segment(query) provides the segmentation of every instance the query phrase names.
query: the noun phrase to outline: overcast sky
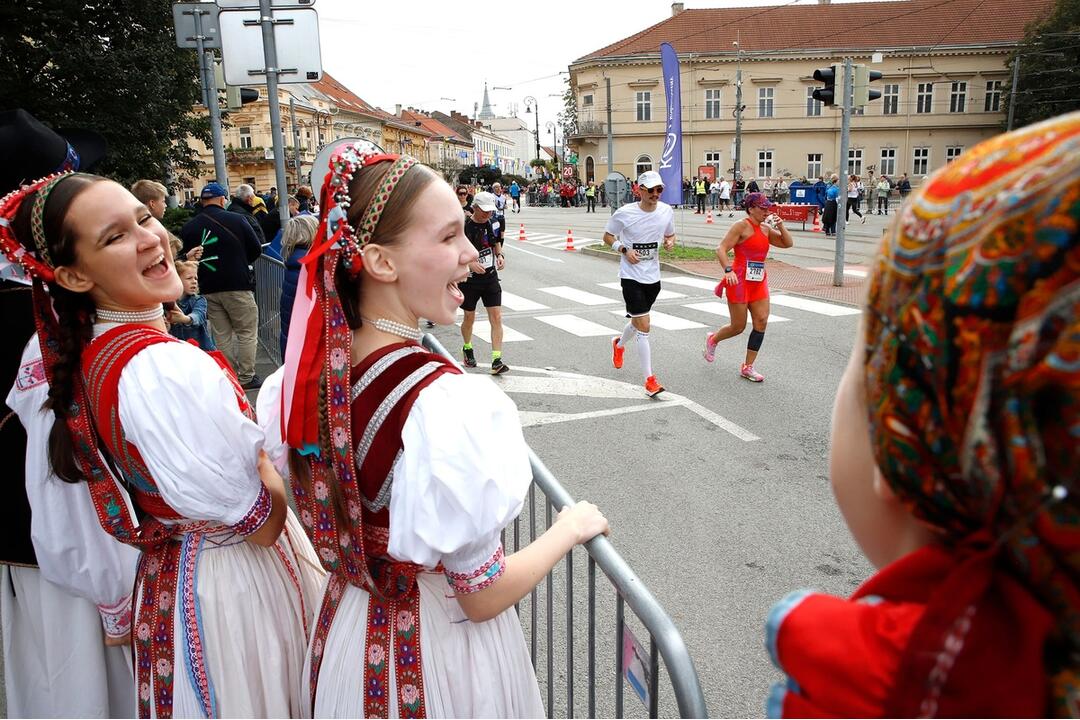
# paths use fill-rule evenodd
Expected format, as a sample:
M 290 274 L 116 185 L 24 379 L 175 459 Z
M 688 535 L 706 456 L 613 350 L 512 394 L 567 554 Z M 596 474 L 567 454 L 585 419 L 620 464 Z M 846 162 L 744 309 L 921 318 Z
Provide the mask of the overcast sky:
M 539 2 L 448 2 L 444 0 L 407 0 L 361 3 L 354 0 L 316 0 L 314 7 L 319 12 L 322 67 L 366 101 L 393 113 L 395 103 L 445 112 L 454 109 L 471 116 L 474 104 L 482 100 L 484 80 L 488 82 L 491 102 L 496 115 L 510 115 L 515 102 L 523 117 L 525 96 L 534 96 L 539 102 L 541 124 L 553 119 L 561 108 L 567 68 L 570 62 L 671 16 L 671 3 L 666 0 L 543 0 Z M 685 8 L 781 5 L 785 0 L 688 0 Z M 492 88 L 511 87 L 509 91 Z

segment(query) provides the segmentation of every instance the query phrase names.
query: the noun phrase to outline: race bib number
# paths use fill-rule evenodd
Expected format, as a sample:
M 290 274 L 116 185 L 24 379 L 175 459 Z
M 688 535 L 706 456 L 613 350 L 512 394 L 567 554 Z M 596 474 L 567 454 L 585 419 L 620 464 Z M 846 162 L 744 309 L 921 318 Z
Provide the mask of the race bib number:
M 492 227 L 493 231 L 497 233 L 499 229 L 501 226 L 499 222 L 500 221 L 493 221 L 492 223 Z
M 745 280 L 749 282 L 760 282 L 764 280 L 765 276 L 765 262 L 748 261 L 747 264 L 745 276 Z
M 654 242 L 652 243 L 633 243 L 633 249 L 640 260 L 649 260 L 656 256 L 658 245 L 659 244 Z
M 485 248 L 484 250 L 480 251 L 478 260 L 481 265 L 486 271 L 494 266 L 494 255 L 491 248 Z

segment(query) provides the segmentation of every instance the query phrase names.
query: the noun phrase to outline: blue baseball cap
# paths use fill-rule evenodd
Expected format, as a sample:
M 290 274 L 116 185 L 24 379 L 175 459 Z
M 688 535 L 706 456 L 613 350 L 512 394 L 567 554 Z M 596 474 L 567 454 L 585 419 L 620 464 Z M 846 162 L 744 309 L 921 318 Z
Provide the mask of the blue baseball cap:
M 222 185 L 217 182 L 209 182 L 202 190 L 200 196 L 201 198 L 206 199 L 221 197 L 227 197 L 228 193 Z

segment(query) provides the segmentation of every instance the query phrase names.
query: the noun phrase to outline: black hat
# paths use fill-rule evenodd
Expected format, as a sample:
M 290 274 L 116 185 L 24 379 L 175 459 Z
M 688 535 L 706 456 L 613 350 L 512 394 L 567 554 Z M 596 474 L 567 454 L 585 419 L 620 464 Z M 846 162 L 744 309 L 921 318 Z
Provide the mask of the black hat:
M 8 193 L 19 185 L 64 169 L 88 171 L 105 156 L 107 145 L 105 139 L 95 132 L 79 129 L 49 129 L 25 110 L 16 109 L 0 112 L 0 195 Z

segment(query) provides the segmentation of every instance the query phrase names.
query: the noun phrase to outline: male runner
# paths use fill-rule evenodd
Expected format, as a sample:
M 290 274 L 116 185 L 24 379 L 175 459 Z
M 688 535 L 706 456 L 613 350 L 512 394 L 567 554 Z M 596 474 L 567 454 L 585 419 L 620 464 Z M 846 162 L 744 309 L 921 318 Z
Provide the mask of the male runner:
M 501 287 L 497 273 L 505 267 L 502 239 L 496 235 L 491 223 L 496 207 L 496 196 L 488 192 L 478 192 L 472 202 L 472 213 L 465 221 L 465 234 L 480 254 L 478 259 L 470 264 L 471 275 L 458 286 L 464 296 L 462 307 L 464 314 L 461 329 L 463 340 L 463 360 L 466 367 L 477 367 L 471 340 L 478 299 L 483 301 L 490 325 L 492 354 L 491 374 L 496 375 L 504 373 L 510 369 L 502 360 L 503 327 L 501 321 Z
M 495 199 L 496 206 L 492 222 L 492 226 L 499 243 L 503 241 L 505 233 L 505 217 L 508 198 L 499 182 L 495 182 L 492 187 Z
M 659 201 L 664 186 L 658 172 L 648 171 L 641 174 L 638 179 L 641 196 L 640 202 L 623 205 L 611 216 L 606 226 L 603 242 L 622 255 L 620 266 L 620 277 L 628 322 L 621 336 L 612 339 L 612 363 L 617 370 L 622 367 L 625 344 L 635 335 L 647 394 L 652 397 L 664 391 L 652 371 L 649 337 L 651 308 L 660 290 L 659 244 L 662 238 L 664 248 L 670 250 L 676 242 L 672 206 Z

